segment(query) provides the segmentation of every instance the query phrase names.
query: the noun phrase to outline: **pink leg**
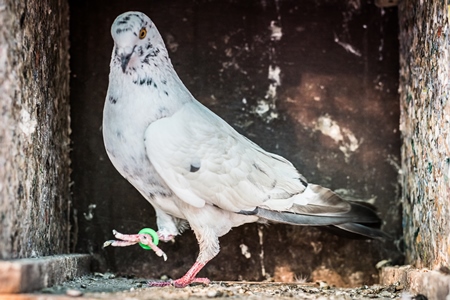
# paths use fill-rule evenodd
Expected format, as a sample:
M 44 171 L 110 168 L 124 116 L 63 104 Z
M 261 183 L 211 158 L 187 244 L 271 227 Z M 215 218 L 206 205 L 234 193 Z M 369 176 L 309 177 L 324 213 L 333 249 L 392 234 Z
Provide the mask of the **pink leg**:
M 149 286 L 156 287 L 160 287 L 172 285 L 178 288 L 186 287 L 188 285 L 192 283 L 201 283 L 206 285 L 210 283 L 210 280 L 207 278 L 197 278 L 195 277 L 200 270 L 207 264 L 205 263 L 195 262 L 194 264 L 184 276 L 176 280 L 172 281 L 166 281 L 162 282 L 154 281 L 150 281 L 148 282 Z

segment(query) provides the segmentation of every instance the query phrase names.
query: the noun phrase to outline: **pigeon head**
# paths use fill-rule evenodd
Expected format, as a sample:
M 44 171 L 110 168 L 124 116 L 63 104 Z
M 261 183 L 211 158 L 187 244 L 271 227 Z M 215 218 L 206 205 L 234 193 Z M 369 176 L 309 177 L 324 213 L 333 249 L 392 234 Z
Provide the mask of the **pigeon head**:
M 114 40 L 113 63 L 116 66 L 121 68 L 123 73 L 127 73 L 132 70 L 133 71 L 144 68 L 146 63 L 147 65 L 159 55 L 161 51 L 166 51 L 163 40 L 155 26 L 148 16 L 140 12 L 127 12 L 118 16 L 113 23 L 111 30 L 111 34 Z

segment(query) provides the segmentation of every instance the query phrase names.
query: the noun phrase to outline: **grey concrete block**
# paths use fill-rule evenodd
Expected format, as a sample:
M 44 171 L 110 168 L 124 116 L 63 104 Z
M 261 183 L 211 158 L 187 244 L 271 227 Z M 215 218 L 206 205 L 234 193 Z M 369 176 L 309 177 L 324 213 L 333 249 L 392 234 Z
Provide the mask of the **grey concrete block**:
M 87 274 L 90 270 L 90 256 L 86 254 L 70 254 L 66 255 L 48 256 L 47 257 L 10 260 L 0 261 L 0 294 L 23 293 L 34 291 L 57 284 L 81 275 Z

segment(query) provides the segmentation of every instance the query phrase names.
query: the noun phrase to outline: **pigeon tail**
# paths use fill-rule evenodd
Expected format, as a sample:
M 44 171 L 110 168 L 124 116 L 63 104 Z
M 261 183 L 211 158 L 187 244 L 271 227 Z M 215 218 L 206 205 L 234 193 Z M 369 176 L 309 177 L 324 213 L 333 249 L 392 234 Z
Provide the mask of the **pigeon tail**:
M 240 214 L 253 215 L 257 216 L 262 220 L 293 225 L 308 226 L 319 226 L 342 235 L 353 238 L 367 238 L 371 239 L 386 238 L 390 236 L 380 230 L 381 221 L 372 205 L 360 202 L 353 202 L 344 200 L 330 190 L 317 185 L 309 184 L 304 197 L 307 198 L 308 204 L 304 205 L 295 204 L 287 210 L 283 211 L 273 210 L 266 207 L 258 207 L 252 211 L 241 211 Z

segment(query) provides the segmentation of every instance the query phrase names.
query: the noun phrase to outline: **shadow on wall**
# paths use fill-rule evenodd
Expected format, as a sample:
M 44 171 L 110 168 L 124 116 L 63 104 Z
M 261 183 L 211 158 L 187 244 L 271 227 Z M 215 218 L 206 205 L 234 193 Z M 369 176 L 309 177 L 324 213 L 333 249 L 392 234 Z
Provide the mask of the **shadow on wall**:
M 384 221 L 383 229 L 395 237 L 401 236 L 401 222 L 398 177 L 399 155 L 398 56 L 396 8 L 380 10 L 371 4 L 342 1 L 326 3 L 287 1 L 248 1 L 243 3 L 231 1 L 151 1 L 105 2 L 71 1 L 71 97 L 73 128 L 73 156 L 74 203 L 77 213 L 76 251 L 94 253 L 98 269 L 150 277 L 168 275 L 173 278 L 183 275 L 196 258 L 198 247 L 194 236 L 188 231 L 174 242 L 162 245 L 170 260 L 166 262 L 139 248 L 101 249 L 102 242 L 113 237 L 110 230 L 133 233 L 144 227 L 156 227 L 153 209 L 113 168 L 106 155 L 100 130 L 103 104 L 106 93 L 112 42 L 109 31 L 114 18 L 124 11 L 139 10 L 150 16 L 157 26 L 166 42 L 174 67 L 194 96 L 226 120 L 239 131 L 268 150 L 282 155 L 292 161 L 308 180 L 334 189 L 346 198 L 367 201 L 377 206 Z M 402 256 L 396 245 L 399 241 L 380 242 L 343 239 L 315 229 L 278 225 L 266 226 L 251 224 L 237 228 L 221 239 L 221 252 L 199 275 L 219 280 L 259 280 L 270 277 L 278 281 L 294 281 L 300 278 L 328 280 L 329 284 L 346 285 L 369 284 L 377 281 L 376 263 L 385 258 L 401 264 Z

